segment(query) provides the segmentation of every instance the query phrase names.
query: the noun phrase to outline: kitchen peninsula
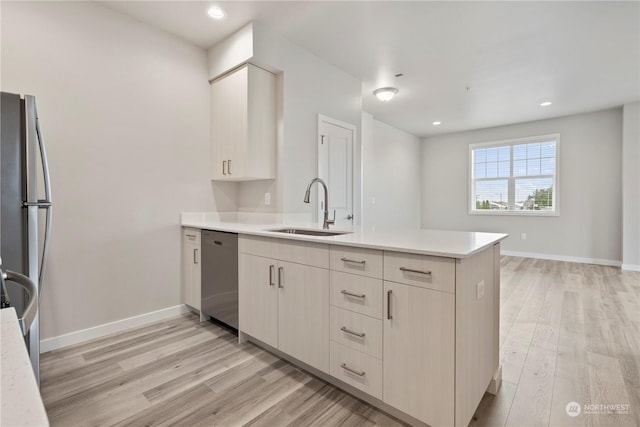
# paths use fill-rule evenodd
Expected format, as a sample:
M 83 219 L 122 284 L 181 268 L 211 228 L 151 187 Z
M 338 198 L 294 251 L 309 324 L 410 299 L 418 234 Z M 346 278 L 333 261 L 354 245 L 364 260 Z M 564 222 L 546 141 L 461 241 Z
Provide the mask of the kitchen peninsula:
M 269 350 L 366 401 L 412 424 L 424 423 L 433 426 L 467 426 L 485 391 L 495 394 L 500 386 L 501 372 L 499 361 L 499 324 L 500 242 L 508 236 L 503 234 L 434 230 L 357 227 L 335 231 L 345 233 L 328 236 L 294 234 L 273 230 L 320 231 L 318 225 L 293 227 L 289 224 L 254 224 L 208 220 L 207 215 L 183 214 L 182 225 L 185 230 L 214 230 L 238 234 L 239 336 Z

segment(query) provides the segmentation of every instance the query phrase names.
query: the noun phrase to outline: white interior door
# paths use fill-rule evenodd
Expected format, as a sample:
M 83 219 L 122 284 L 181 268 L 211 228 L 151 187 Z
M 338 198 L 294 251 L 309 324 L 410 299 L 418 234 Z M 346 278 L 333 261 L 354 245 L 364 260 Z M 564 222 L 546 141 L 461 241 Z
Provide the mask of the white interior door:
M 335 226 L 344 226 L 353 224 L 353 151 L 355 135 L 355 126 L 332 119 L 319 114 L 318 119 L 318 176 L 325 181 L 329 190 L 329 216 L 332 217 L 335 209 Z M 318 219 L 322 221 L 324 209 L 324 194 L 318 190 Z

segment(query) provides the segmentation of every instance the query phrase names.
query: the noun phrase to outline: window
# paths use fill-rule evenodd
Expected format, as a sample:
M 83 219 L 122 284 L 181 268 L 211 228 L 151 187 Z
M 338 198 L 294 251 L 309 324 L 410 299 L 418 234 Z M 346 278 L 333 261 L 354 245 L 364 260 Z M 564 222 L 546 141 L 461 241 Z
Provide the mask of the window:
M 474 144 L 470 144 L 470 214 L 509 215 L 558 215 L 558 164 L 557 157 L 560 134 L 554 134 L 503 141 Z

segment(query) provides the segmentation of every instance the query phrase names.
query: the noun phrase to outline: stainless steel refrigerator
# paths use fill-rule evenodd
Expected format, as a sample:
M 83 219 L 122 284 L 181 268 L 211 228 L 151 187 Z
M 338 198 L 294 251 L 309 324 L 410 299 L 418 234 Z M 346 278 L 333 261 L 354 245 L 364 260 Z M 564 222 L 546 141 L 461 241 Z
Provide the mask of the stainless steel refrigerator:
M 21 273 L 30 278 L 36 285 L 38 296 L 42 295 L 44 274 L 50 241 L 51 219 L 51 194 L 48 164 L 34 96 L 0 92 L 0 183 L 1 193 L 0 216 L 0 254 L 3 269 Z M 40 345 L 39 316 L 37 313 L 25 338 L 36 378 L 39 384 L 39 361 Z M 7 281 L 6 285 L 11 305 L 15 307 L 19 317 L 23 315 L 28 296 L 24 289 Z

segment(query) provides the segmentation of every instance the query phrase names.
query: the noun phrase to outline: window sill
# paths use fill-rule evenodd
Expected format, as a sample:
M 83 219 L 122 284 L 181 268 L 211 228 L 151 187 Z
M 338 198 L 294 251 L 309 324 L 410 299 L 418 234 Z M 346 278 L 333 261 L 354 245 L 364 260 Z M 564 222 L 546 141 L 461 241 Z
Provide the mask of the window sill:
M 558 210 L 550 212 L 551 211 L 528 211 L 524 210 L 520 211 L 493 210 L 471 210 L 467 213 L 470 215 L 485 216 L 526 216 L 549 217 L 556 217 L 560 216 L 560 215 Z

